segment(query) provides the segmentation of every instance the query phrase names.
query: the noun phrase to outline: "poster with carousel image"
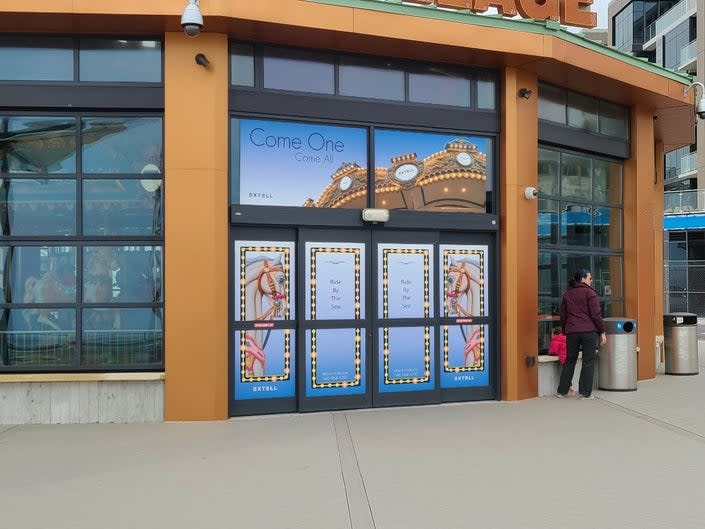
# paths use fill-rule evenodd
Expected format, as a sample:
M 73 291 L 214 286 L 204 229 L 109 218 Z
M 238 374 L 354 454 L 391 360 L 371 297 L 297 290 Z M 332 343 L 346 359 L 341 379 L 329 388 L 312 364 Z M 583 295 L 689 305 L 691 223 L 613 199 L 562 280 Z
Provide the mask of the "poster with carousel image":
M 365 299 L 364 295 L 365 273 L 365 243 L 312 242 L 305 243 L 306 264 L 304 274 L 306 278 L 305 311 L 307 319 L 313 321 L 338 320 L 360 320 L 365 318 Z M 360 394 L 366 391 L 365 371 L 365 329 L 359 328 L 311 329 L 305 332 L 305 361 L 306 397 Z
M 294 308 L 294 263 L 295 247 L 292 241 L 236 241 L 234 248 L 234 320 L 243 323 L 245 328 L 234 333 L 235 399 L 246 399 L 292 397 L 295 393 L 295 364 L 294 360 L 295 334 L 292 321 L 291 328 L 273 328 L 273 322 L 291 321 Z
M 440 302 L 442 316 L 448 318 L 456 318 L 459 323 L 441 326 L 441 387 L 461 387 L 482 386 L 489 384 L 488 326 L 483 324 L 472 324 L 473 318 L 489 316 L 487 275 L 488 271 L 488 245 L 440 245 L 442 291 Z

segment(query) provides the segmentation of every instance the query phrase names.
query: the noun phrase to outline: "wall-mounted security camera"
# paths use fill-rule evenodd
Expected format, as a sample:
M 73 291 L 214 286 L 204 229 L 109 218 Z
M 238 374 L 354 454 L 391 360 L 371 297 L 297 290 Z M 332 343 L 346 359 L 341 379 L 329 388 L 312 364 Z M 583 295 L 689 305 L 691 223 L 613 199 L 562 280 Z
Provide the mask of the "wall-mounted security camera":
M 199 0 L 190 0 L 184 11 L 181 18 L 181 25 L 186 35 L 190 37 L 196 37 L 200 32 L 203 26 L 203 19 L 199 5 Z
M 705 120 L 705 97 L 702 97 L 699 101 L 696 107 L 696 113 L 700 119 L 701 119 Z
M 702 82 L 694 82 L 684 89 L 684 95 L 687 95 L 688 91 L 692 88 L 699 86 L 701 89 L 701 97 L 697 103 L 695 111 L 696 115 L 701 119 L 705 120 L 705 86 Z M 695 92 L 697 97 L 697 89 Z
M 526 187 L 524 191 L 524 195 L 527 200 L 533 200 L 537 198 L 538 196 L 538 191 L 536 188 L 532 187 Z

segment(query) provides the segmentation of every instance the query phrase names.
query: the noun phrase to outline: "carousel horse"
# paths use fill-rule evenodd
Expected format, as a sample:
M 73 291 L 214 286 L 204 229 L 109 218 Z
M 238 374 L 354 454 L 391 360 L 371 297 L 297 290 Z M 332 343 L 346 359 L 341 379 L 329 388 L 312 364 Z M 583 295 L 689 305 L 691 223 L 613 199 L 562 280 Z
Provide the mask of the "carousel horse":
M 117 256 L 117 247 L 98 247 L 92 249 L 88 256 L 84 271 L 84 285 L 83 298 L 86 303 L 110 303 L 113 299 L 113 271 L 118 269 Z M 88 316 L 89 321 L 85 322 L 89 328 L 97 330 L 112 329 L 121 329 L 120 310 L 108 308 L 96 308 L 91 310 Z
M 451 257 L 446 278 L 446 309 L 448 316 L 472 317 L 480 315 L 480 292 L 481 286 L 477 278 L 480 276 L 479 266 L 467 258 L 458 259 Z M 465 367 L 479 367 L 481 363 L 482 344 L 480 340 L 480 330 L 478 326 L 468 339 L 467 334 L 472 327 L 460 326 L 461 331 L 465 344 L 464 349 Z
M 244 290 L 246 299 L 245 316 L 246 321 L 261 321 L 278 319 L 282 317 L 286 309 L 286 278 L 284 268 L 281 262 L 281 254 L 273 257 L 263 256 L 254 257 L 246 261 L 245 270 Z M 259 377 L 264 376 L 266 359 L 264 351 L 271 329 L 265 332 L 261 330 L 248 330 L 245 334 L 245 369 L 247 377 Z
M 23 303 L 76 303 L 76 280 L 73 266 L 69 261 L 57 264 L 52 260 L 48 271 L 39 278 L 32 276 L 25 278 Z M 33 330 L 33 323 L 56 330 L 60 330 L 60 326 L 51 316 L 51 309 L 47 308 L 27 309 L 23 312 L 29 330 Z

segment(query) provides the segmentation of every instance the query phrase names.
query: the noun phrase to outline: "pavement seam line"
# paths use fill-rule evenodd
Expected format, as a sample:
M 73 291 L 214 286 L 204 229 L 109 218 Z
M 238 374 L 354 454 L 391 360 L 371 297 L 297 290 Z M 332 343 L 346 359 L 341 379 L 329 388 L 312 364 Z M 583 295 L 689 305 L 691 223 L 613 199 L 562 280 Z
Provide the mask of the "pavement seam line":
M 20 425 L 11 425 L 4 429 L 2 428 L 4 427 L 0 426 L 0 440 L 2 440 L 2 438 L 7 436 L 10 432 L 14 430 L 19 429 Z
M 339 464 L 339 468 L 345 492 L 347 509 L 348 511 L 348 518 L 351 529 L 354 529 L 353 525 L 350 501 L 348 493 L 348 486 L 346 479 L 344 467 L 341 455 L 341 451 L 344 450 L 343 444 L 341 438 L 342 433 L 339 432 L 335 413 L 329 413 L 332 421 L 335 434 L 338 453 Z
M 705 443 L 705 436 L 679 426 L 627 407 L 601 398 L 597 399 L 606 405 L 623 412 L 633 417 L 640 419 L 678 434 L 701 443 Z
M 340 463 L 348 506 L 348 510 L 352 529 L 376 529 L 376 527 L 365 484 L 360 468 L 347 419 L 347 414 L 343 412 L 334 412 L 332 415 L 334 423 Z

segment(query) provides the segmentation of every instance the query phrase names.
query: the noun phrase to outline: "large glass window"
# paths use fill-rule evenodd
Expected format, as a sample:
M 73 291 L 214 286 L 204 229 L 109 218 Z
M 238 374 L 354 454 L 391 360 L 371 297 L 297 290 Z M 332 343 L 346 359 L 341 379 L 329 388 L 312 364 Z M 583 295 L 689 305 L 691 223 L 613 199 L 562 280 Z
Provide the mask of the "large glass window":
M 162 51 L 161 41 L 156 39 L 114 38 L 110 39 L 49 37 L 43 36 L 14 36 L 0 38 L 0 81 L 63 82 L 97 82 L 162 83 Z
M 665 268 L 664 272 L 665 284 L 665 312 L 687 312 L 694 313 L 700 316 L 705 316 L 705 252 L 705 230 L 690 230 L 686 231 L 665 231 L 665 248 L 664 252 Z
M 497 76 L 494 71 L 457 68 L 406 62 L 398 60 L 306 50 L 232 42 L 230 50 L 231 84 L 240 87 L 250 87 L 359 98 L 472 108 L 483 111 L 494 111 L 497 107 Z
M 629 140 L 629 115 L 627 107 L 622 106 L 582 94 L 542 83 L 539 86 L 539 119 L 561 125 L 565 125 L 585 131 L 625 140 Z
M 153 116 L 46 116 L 0 115 L 0 287 L 0 370 L 93 369 L 162 369 L 163 295 L 163 235 L 162 118 Z
M 158 83 L 162 81 L 161 55 L 161 42 L 156 40 L 112 39 L 82 39 L 80 43 L 79 60 L 79 81 L 119 82 L 146 82 Z
M 544 352 L 548 346 L 553 328 L 558 325 L 561 296 L 568 286 L 568 280 L 578 268 L 590 269 L 594 278 L 593 287 L 599 295 L 604 316 L 623 315 L 624 305 L 623 280 L 623 252 L 622 165 L 617 162 L 592 156 L 541 147 L 538 154 L 539 187 L 540 191 L 538 221 L 539 268 L 538 273 L 539 300 L 538 305 L 539 351 Z

